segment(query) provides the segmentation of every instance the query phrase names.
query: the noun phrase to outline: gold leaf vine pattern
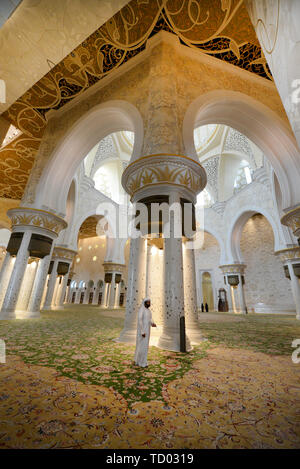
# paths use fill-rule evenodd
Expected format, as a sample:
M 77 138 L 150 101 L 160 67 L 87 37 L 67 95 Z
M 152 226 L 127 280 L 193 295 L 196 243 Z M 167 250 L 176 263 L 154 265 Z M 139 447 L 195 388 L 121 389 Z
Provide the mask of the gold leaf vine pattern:
M 107 75 L 144 49 L 149 38 L 161 30 L 166 30 L 178 36 L 181 42 L 187 46 L 201 51 L 271 80 L 271 75 L 262 53 L 253 28 L 242 0 L 133 0 L 77 47 L 14 103 L 10 107 L 2 116 L 24 133 L 0 151 L 0 196 L 17 199 L 22 197 L 37 151 L 47 123 L 45 113 L 51 109 L 58 109 Z
M 194 191 L 198 191 L 201 187 L 201 180 L 198 175 L 188 168 L 177 168 L 170 169 L 168 165 L 161 167 L 153 167 L 141 168 L 128 177 L 127 188 L 130 194 L 132 194 L 143 187 L 153 184 L 162 184 L 166 183 L 171 184 L 180 184 Z

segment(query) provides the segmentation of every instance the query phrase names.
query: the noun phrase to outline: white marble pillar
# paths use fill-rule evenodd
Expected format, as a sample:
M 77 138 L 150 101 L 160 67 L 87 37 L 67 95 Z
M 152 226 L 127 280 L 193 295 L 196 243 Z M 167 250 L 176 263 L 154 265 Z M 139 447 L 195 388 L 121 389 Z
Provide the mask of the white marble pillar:
M 71 291 L 70 286 L 67 286 L 66 292 L 66 296 L 65 303 L 70 303 L 70 293 Z
M 32 233 L 31 231 L 25 231 L 16 257 L 6 292 L 2 307 L 1 314 L 1 319 L 8 319 L 15 318 L 15 311 L 21 286 L 27 265 L 29 256 L 28 248 Z
M 81 289 L 79 289 L 79 287 L 73 291 L 75 291 L 75 297 L 74 304 L 79 304 L 80 299 Z
M 300 319 L 300 285 L 298 277 L 294 274 L 293 266 L 291 262 L 290 262 L 288 263 L 287 263 L 289 271 L 291 282 L 292 291 L 296 307 L 296 317 L 299 321 Z
M 112 275 L 112 280 L 110 284 L 109 298 L 108 303 L 108 307 L 109 309 L 113 309 L 115 306 L 116 285 L 115 280 L 115 272 L 113 272 Z
M 200 329 L 198 319 L 197 300 L 196 277 L 195 264 L 194 249 L 188 249 L 184 243 L 183 246 L 183 262 L 184 284 L 184 299 L 185 317 L 186 333 L 189 338 L 191 343 L 200 343 L 203 339 Z
M 242 314 L 246 314 L 246 303 L 245 299 L 244 286 L 242 282 L 242 275 L 240 274 L 238 274 L 239 280 L 238 288 L 239 296 L 239 312 Z
M 232 289 L 231 284 L 230 286 L 228 282 L 228 278 L 226 275 L 226 290 L 227 294 L 228 308 L 229 312 L 233 312 L 233 308 L 232 293 Z
M 96 287 L 93 294 L 93 299 L 92 303 L 93 305 L 97 305 L 98 303 L 99 291 L 100 291 L 98 287 Z
M 148 241 L 147 244 L 147 255 L 146 278 L 146 292 L 145 296 L 151 298 L 151 310 L 153 319 L 157 326 L 158 327 L 151 330 L 151 337 L 155 335 L 156 336 L 158 332 L 162 330 L 164 311 L 164 250 L 159 249 Z
M 55 286 L 51 302 L 51 308 L 55 308 L 57 305 L 57 301 L 61 285 L 61 276 L 57 276 L 55 284 Z
M 183 270 L 182 237 L 176 237 L 175 228 L 175 222 L 181 227 L 181 216 L 176 212 L 176 219 L 172 210 L 170 213 L 170 236 L 164 239 L 165 261 L 164 275 L 165 283 L 165 308 L 163 330 L 158 342 L 158 347 L 168 350 L 175 351 L 180 351 L 180 317 L 184 315 L 184 293 Z M 176 193 L 172 193 L 169 197 L 169 205 L 180 204 L 180 196 Z M 186 351 L 192 348 L 186 335 Z
M 40 309 L 43 295 L 47 279 L 48 272 L 52 254 L 53 246 L 50 253 L 50 254 L 39 260 L 38 266 L 33 286 L 32 291 L 27 310 L 27 317 L 40 317 Z
M 16 313 L 18 318 L 23 317 L 27 317 L 27 314 L 26 314 L 31 295 L 38 266 L 38 261 L 35 261 L 29 264 L 28 264 L 25 272 L 20 290 L 18 301 L 16 307 Z
M 232 295 L 231 296 L 232 300 L 233 310 L 234 313 L 238 313 L 239 312 L 237 308 L 236 299 L 236 292 L 238 291 L 236 286 L 236 288 L 233 287 L 235 286 L 230 286 L 231 291 Z
M 116 285 L 115 292 L 115 296 L 114 307 L 115 309 L 119 308 L 119 298 L 120 294 L 119 296 L 120 288 L 120 283 L 116 284 L 114 285 Z
M 52 271 L 50 275 L 45 301 L 44 306 L 43 304 L 43 309 L 50 309 L 51 307 L 53 297 L 57 279 L 57 269 L 59 260 L 55 258 L 53 265 Z
M 88 304 L 89 298 L 90 288 L 88 287 L 86 287 L 86 289 L 84 293 L 83 305 L 84 304 Z
M 103 293 L 101 301 L 101 307 L 106 308 L 107 306 L 107 297 L 109 285 L 110 284 L 104 283 L 103 289 Z
M 59 307 L 63 307 L 64 301 L 66 296 L 67 299 L 66 293 L 67 289 L 67 285 L 69 277 L 69 273 L 66 273 L 63 277 L 62 286 L 61 284 L 61 289 L 59 297 L 57 306 Z
M 142 301 L 145 296 L 146 288 L 146 272 L 147 250 L 147 244 L 146 239 L 140 237 L 135 239 L 131 239 L 130 246 L 130 256 L 128 270 L 128 283 L 126 309 L 124 327 L 118 339 L 117 340 L 121 342 L 135 343 L 136 339 L 137 313 Z
M 15 258 L 12 257 L 9 252 L 7 252 L 4 260 L 2 266 L 0 274 L 0 310 L 2 305 L 11 274 L 13 266 L 14 260 Z

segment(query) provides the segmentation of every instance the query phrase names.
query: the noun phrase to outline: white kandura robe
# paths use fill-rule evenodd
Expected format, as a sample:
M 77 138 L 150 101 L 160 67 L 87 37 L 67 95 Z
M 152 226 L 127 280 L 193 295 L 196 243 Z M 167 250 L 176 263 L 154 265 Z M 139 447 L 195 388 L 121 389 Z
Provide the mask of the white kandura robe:
M 136 342 L 136 347 L 134 360 L 137 365 L 143 367 L 147 367 L 147 357 L 149 345 L 150 335 L 151 326 L 153 322 L 152 319 L 152 314 L 149 308 L 146 308 L 143 304 L 138 311 L 137 331 Z M 142 337 L 142 334 L 145 334 L 145 337 Z

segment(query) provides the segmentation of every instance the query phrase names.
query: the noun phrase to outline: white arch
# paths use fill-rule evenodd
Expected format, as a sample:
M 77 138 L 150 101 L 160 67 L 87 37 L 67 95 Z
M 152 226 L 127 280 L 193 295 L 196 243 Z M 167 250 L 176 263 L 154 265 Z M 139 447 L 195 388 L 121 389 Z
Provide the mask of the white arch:
M 11 231 L 9 229 L 5 228 L 0 228 L 0 247 L 2 247 L 6 249 L 7 246 L 11 235 Z
M 37 208 L 46 208 L 54 211 L 64 217 L 68 191 L 73 177 L 80 163 L 92 148 L 101 140 L 111 133 L 126 130 L 131 131 L 135 133 L 134 144 L 132 158 L 138 157 L 141 152 L 144 131 L 142 118 L 138 110 L 131 103 L 120 100 L 112 100 L 94 107 L 79 119 L 71 128 L 62 139 L 52 154 L 40 177 L 36 193 L 36 202 Z
M 267 219 L 271 226 L 273 231 L 274 239 L 274 251 L 282 249 L 279 230 L 277 225 L 272 215 L 264 208 L 250 205 L 241 208 L 232 221 L 229 227 L 227 234 L 226 246 L 227 258 L 226 263 L 230 264 L 236 262 L 243 263 L 243 257 L 240 248 L 240 243 L 243 230 L 246 223 L 254 214 L 258 213 L 262 215 Z
M 223 239 L 217 231 L 212 227 L 205 224 L 204 228 L 204 232 L 206 232 L 215 238 L 219 246 L 220 250 L 220 265 L 224 264 L 226 257 L 226 253 L 224 240 Z
M 296 141 L 287 124 L 282 120 L 268 107 L 243 93 L 225 90 L 216 90 L 207 93 L 194 100 L 187 109 L 183 124 L 183 137 L 186 153 L 190 157 L 197 159 L 197 155 L 194 143 L 193 133 L 195 128 L 199 126 L 212 123 L 228 125 L 245 135 L 259 147 L 269 159 L 276 173 L 281 189 L 283 197 L 283 209 L 299 203 L 300 197 L 299 185 L 300 175 L 300 155 Z

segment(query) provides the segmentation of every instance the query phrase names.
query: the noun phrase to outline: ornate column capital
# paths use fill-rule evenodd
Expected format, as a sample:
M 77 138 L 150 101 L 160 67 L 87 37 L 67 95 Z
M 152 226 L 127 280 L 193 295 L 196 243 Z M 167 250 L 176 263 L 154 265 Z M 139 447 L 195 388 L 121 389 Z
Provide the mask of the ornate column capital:
M 13 231 L 20 231 L 24 228 L 33 227 L 36 231 L 40 231 L 41 234 L 45 234 L 53 238 L 57 237 L 59 233 L 67 227 L 67 222 L 62 218 L 50 212 L 33 208 L 20 207 L 8 210 L 7 214 L 10 218 L 12 223 L 12 227 Z
M 300 204 L 298 207 L 294 208 L 286 213 L 286 214 L 282 216 L 281 221 L 282 224 L 288 226 L 293 232 L 293 233 L 296 237 L 300 237 Z
M 274 254 L 279 257 L 283 264 L 285 264 L 289 262 L 294 263 L 299 263 L 300 261 L 300 246 L 294 246 L 282 250 L 276 251 Z
M 129 164 L 123 173 L 122 180 L 122 184 L 125 190 L 132 198 L 138 196 L 141 198 L 145 193 L 145 189 L 153 189 L 153 195 L 161 194 L 163 190 L 168 192 L 172 186 L 183 188 L 187 190 L 193 198 L 204 189 L 207 179 L 205 170 L 199 162 L 183 155 L 161 154 L 155 154 L 142 157 Z
M 52 258 L 53 259 L 60 259 L 61 261 L 72 262 L 74 258 L 77 253 L 77 251 L 61 246 L 55 246 L 53 251 Z
M 125 268 L 125 265 L 112 262 L 104 262 L 103 265 L 105 274 L 106 273 L 113 273 L 111 272 L 123 273 Z
M 240 263 L 236 263 L 238 264 L 234 264 L 222 265 L 218 267 L 222 270 L 223 275 L 224 274 L 239 274 L 243 275 L 246 267 L 246 264 Z

